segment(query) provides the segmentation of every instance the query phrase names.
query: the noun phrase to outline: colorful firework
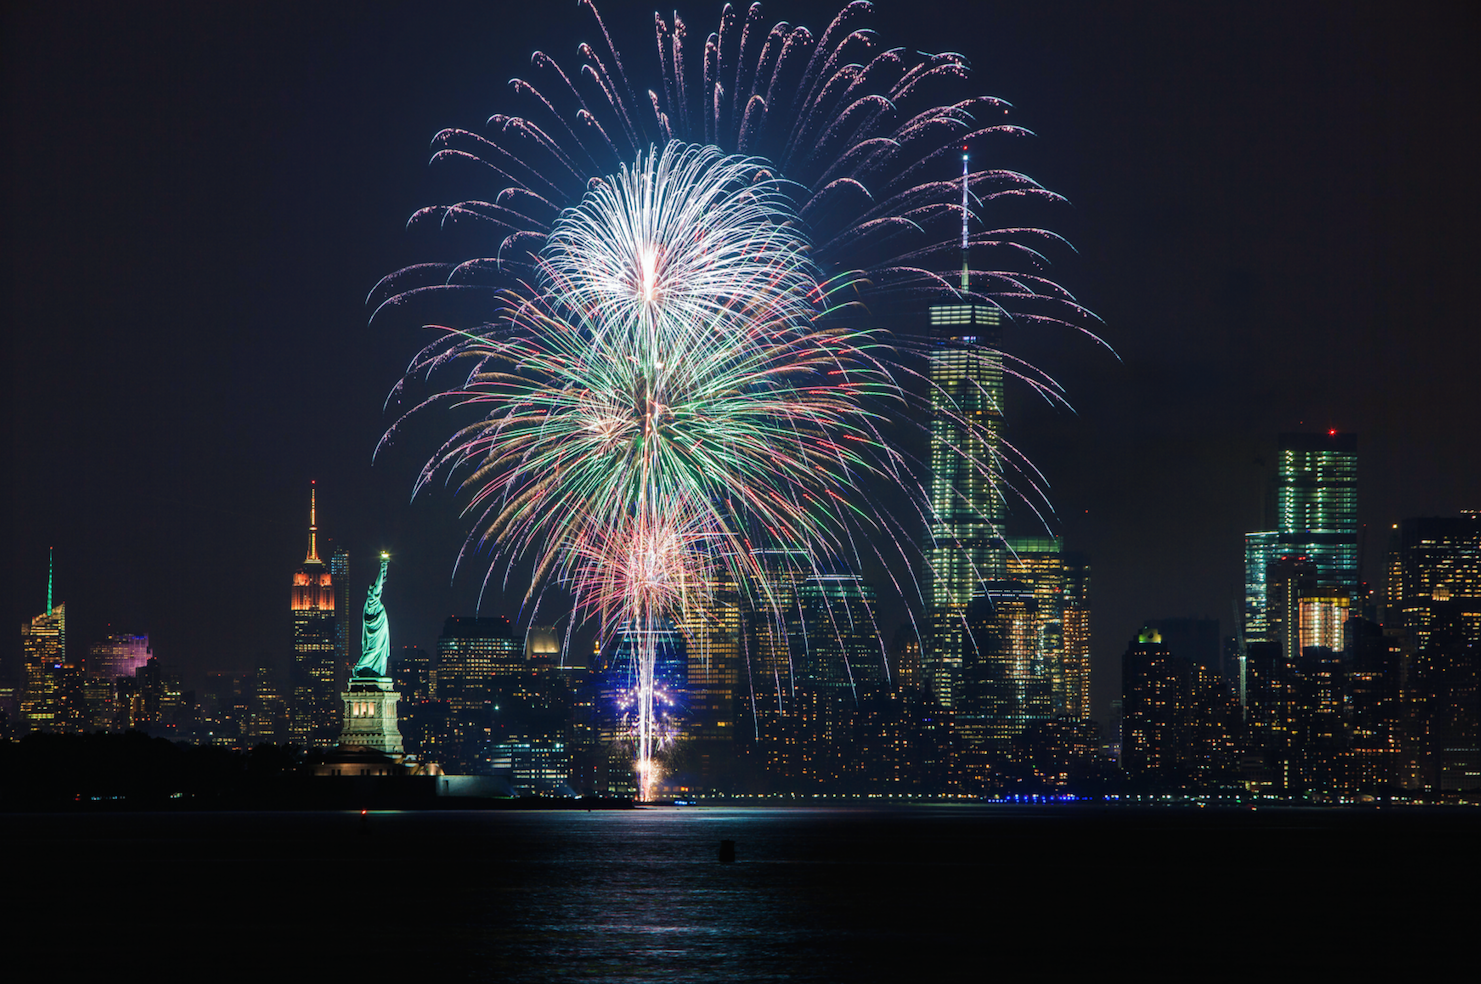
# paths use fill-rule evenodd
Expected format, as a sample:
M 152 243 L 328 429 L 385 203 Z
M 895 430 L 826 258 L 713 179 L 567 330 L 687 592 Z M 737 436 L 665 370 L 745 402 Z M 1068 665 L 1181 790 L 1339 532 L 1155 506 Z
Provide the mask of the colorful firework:
M 449 128 L 435 137 L 433 162 L 469 162 L 494 180 L 490 196 L 417 211 L 409 225 L 470 230 L 494 249 L 458 264 L 419 264 L 388 276 L 371 295 L 378 315 L 432 294 L 486 293 L 497 316 L 449 333 L 412 363 L 408 378 L 467 357 L 475 366 L 461 384 L 428 400 L 475 405 L 485 416 L 456 432 L 426 465 L 417 488 L 439 473 L 458 473 L 476 524 L 469 545 L 495 543 L 502 557 L 534 557 L 533 593 L 549 576 L 573 588 L 579 609 L 600 618 L 605 632 L 622 623 L 651 627 L 698 604 L 718 567 L 747 584 L 753 536 L 813 556 L 855 554 L 858 523 L 888 529 L 899 548 L 910 522 L 872 516 L 859 484 L 864 475 L 902 480 L 901 460 L 880 440 L 876 417 L 906 395 L 879 339 L 826 316 L 852 298 L 938 296 L 945 291 L 1010 312 L 1018 322 L 1083 326 L 1088 313 L 1042 273 L 1048 231 L 1015 227 L 966 232 L 965 212 L 1004 197 L 1058 197 L 1017 172 L 989 169 L 950 174 L 963 142 L 1026 132 L 1004 120 L 1008 105 L 994 97 L 941 98 L 968 76 L 960 55 L 923 56 L 880 47 L 872 32 L 856 27 L 870 5 L 849 3 L 819 36 L 787 23 L 765 29 L 757 4 L 741 19 L 727 4 L 693 75 L 685 67 L 687 30 L 681 20 L 656 19 L 660 84 L 639 97 L 595 7 L 585 3 L 606 41 L 603 52 L 583 44 L 576 74 L 539 51 L 531 60 L 541 79 L 511 83 L 533 112 L 489 119 L 486 134 Z M 638 768 L 645 795 L 653 778 L 650 684 L 638 713 Z M 1007 360 L 1008 371 L 1055 399 L 1059 387 L 1031 367 Z M 973 460 L 972 467 L 998 481 L 1001 463 Z M 963 245 L 975 260 L 957 276 Z M 1001 455 L 1012 450 L 996 441 L 977 443 Z
M 502 327 L 478 333 L 455 333 L 423 355 L 426 366 L 460 356 L 475 359 L 476 368 L 450 397 L 479 407 L 483 417 L 457 432 L 427 465 L 421 479 L 462 468 L 482 536 L 512 553 L 536 558 L 536 584 L 548 573 L 573 586 L 580 609 L 599 615 L 606 626 L 636 624 L 642 631 L 690 613 L 717 564 L 744 579 L 751 551 L 739 548 L 758 527 L 777 540 L 837 550 L 843 536 L 837 503 L 850 501 L 858 475 L 881 469 L 870 403 L 892 398 L 895 383 L 870 351 L 871 335 L 822 323 L 830 291 L 816 273 L 783 190 L 758 161 L 675 141 L 596 183 L 581 203 L 561 216 L 547 239 L 535 284 L 505 293 Z M 646 798 L 652 777 L 652 651 L 643 653 L 637 716 L 638 759 Z

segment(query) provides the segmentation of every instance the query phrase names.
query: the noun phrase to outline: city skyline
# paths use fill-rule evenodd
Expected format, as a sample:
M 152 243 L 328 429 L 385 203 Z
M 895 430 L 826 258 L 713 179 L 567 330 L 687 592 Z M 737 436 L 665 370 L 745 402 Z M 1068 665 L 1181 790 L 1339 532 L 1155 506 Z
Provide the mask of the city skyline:
M 369 582 L 366 559 L 386 547 L 398 563 L 388 598 L 402 641 L 429 648 L 446 616 L 474 614 L 480 576 L 449 577 L 463 528 L 447 498 L 407 504 L 419 449 L 412 440 L 371 469 L 369 452 L 386 424 L 380 402 L 421 339 L 367 327 L 361 300 L 379 276 L 415 255 L 401 224 L 413 206 L 443 193 L 424 166 L 426 143 L 442 125 L 476 126 L 505 105 L 507 71 L 535 48 L 575 44 L 557 30 L 460 8 L 406 26 L 383 10 L 340 18 L 308 11 L 257 18 L 240 11 L 175 24 L 150 8 L 125 25 L 90 15 L 78 40 L 60 41 L 61 15 L 12 11 L 9 35 L 34 34 L 54 66 L 12 61 L 6 97 L 19 166 L 9 264 L 16 288 L 16 461 L 23 461 L 11 569 L 19 621 L 36 616 L 46 547 L 57 546 L 58 599 L 67 602 L 74 647 L 120 632 L 148 634 L 162 662 L 199 661 L 190 673 L 288 661 L 281 588 L 302 545 L 302 487 L 317 479 L 325 536 L 350 552 L 351 599 Z M 1244 532 L 1275 528 L 1261 512 L 1279 433 L 1333 429 L 1358 434 L 1368 576 L 1375 576 L 1391 523 L 1478 507 L 1478 460 L 1464 442 L 1478 399 L 1462 390 L 1477 342 L 1461 330 L 1463 273 L 1477 248 L 1459 238 L 1476 206 L 1466 153 L 1443 155 L 1439 130 L 1475 71 L 1432 51 L 1462 42 L 1434 29 L 1442 8 L 1423 8 L 1402 20 L 1299 14 L 1266 34 L 1257 15 L 1095 14 L 1049 31 L 1052 16 L 1011 10 L 981 15 L 981 31 L 958 31 L 940 10 L 913 18 L 885 3 L 874 17 L 883 33 L 922 49 L 961 49 L 975 64 L 974 88 L 1012 101 L 1016 120 L 1039 134 L 1008 156 L 1074 204 L 1043 219 L 1077 246 L 1061 278 L 1108 322 L 1103 333 L 1122 360 L 1066 334 L 1006 341 L 1063 380 L 1078 416 L 1044 409 L 1024 390 L 1009 390 L 1008 433 L 1046 473 L 1067 549 L 1087 551 L 1096 573 L 1092 637 L 1097 716 L 1116 684 L 1119 651 L 1144 618 L 1213 616 L 1226 624 L 1241 584 Z M 163 69 L 109 39 L 117 31 L 176 39 L 182 58 Z M 262 618 L 227 639 L 190 622 L 228 602 Z M 804 22 L 826 20 L 834 6 L 770 4 L 770 14 Z M 401 28 L 444 45 L 435 59 L 393 38 Z M 480 614 L 531 621 L 494 592 Z M 904 609 L 881 600 L 881 632 L 890 637 Z M 374 55 L 390 48 L 403 63 L 383 79 Z M 104 96 L 90 82 L 111 73 L 123 81 Z M 702 23 L 718 5 L 685 5 Z M 110 179 L 79 163 L 98 154 Z

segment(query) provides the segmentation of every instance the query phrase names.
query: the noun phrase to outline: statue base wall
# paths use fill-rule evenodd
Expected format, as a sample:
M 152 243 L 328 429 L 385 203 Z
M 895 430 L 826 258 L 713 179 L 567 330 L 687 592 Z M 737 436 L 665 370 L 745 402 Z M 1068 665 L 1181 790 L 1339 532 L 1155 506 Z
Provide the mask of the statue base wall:
M 390 755 L 404 755 L 403 739 L 399 731 L 396 706 L 400 698 L 388 677 L 351 679 L 348 691 L 341 694 L 344 701 L 344 728 L 339 739 L 339 746 L 360 746 Z

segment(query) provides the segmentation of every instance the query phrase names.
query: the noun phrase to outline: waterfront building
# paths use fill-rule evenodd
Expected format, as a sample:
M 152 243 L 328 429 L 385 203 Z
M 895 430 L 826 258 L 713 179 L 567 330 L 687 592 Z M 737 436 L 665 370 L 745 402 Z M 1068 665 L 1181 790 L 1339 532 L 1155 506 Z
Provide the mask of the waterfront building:
M 598 728 L 600 741 L 608 746 L 630 744 L 636 736 L 641 654 L 650 647 L 654 653 L 653 686 L 653 706 L 655 745 L 660 748 L 675 742 L 684 736 L 689 699 L 687 642 L 683 633 L 672 622 L 665 619 L 655 626 L 624 625 L 603 649 L 602 665 L 598 675 Z

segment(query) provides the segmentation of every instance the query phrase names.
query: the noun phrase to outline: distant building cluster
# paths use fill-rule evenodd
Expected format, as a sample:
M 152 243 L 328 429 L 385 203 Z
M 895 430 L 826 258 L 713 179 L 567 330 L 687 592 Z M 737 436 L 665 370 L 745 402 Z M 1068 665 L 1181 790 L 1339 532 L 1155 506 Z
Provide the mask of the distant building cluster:
M 1376 592 L 1360 580 L 1360 529 L 1357 518 L 1358 460 L 1354 434 L 1282 434 L 1274 490 L 1276 528 L 1247 534 L 1245 594 L 1239 633 L 1219 658 L 1205 632 L 1200 642 L 1184 632 L 1178 640 L 1149 624 L 1123 656 L 1123 694 L 1118 721 L 1121 769 L 1130 780 L 1148 789 L 1236 789 L 1285 797 L 1338 801 L 1413 792 L 1442 795 L 1481 788 L 1481 513 L 1409 519 L 1393 527 L 1386 564 L 1386 590 Z

